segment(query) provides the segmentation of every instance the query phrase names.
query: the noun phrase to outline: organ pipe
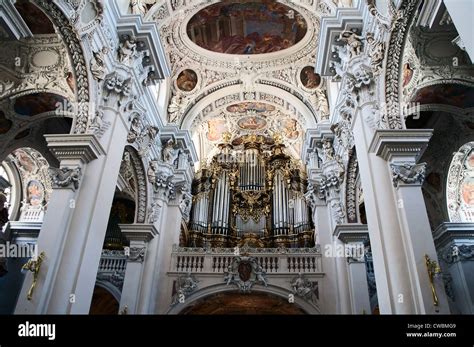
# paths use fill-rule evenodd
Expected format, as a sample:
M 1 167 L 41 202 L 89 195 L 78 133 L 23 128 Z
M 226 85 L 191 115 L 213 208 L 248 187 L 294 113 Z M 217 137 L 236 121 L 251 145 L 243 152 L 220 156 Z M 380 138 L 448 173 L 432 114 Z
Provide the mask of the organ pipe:
M 205 241 L 200 244 L 222 247 L 244 244 L 242 240 L 250 240 L 261 239 L 265 246 L 279 245 L 289 247 L 308 244 L 308 238 L 312 243 L 311 221 L 304 195 L 307 183 L 305 169 L 293 164 L 290 157 L 285 154 L 283 145 L 253 139 L 250 137 L 235 145 L 228 143 L 221 146 L 220 157 L 214 158 L 212 164 L 199 175 L 199 186 L 193 185 L 195 197 L 191 222 L 204 232 L 200 239 Z M 237 155 L 231 155 L 232 159 L 241 158 L 240 163 L 232 160 L 222 161 L 222 157 L 229 158 L 230 151 L 242 151 Z M 202 189 L 214 179 L 213 190 L 207 191 Z M 209 227 L 210 236 L 202 227 Z M 267 181 L 269 171 L 272 179 Z M 292 207 L 288 207 L 291 199 Z M 190 232 L 196 232 L 191 227 Z M 193 235 L 195 240 L 200 238 Z

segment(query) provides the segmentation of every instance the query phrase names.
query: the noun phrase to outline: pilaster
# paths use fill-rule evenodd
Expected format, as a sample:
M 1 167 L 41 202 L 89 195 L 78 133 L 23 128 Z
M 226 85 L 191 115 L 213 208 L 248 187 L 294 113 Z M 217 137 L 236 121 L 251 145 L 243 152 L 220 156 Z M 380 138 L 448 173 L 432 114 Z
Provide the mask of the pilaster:
M 138 309 L 144 306 L 139 303 L 144 300 L 142 288 L 147 286 L 148 282 L 144 281 L 143 274 L 147 262 L 151 261 L 148 249 L 148 245 L 153 239 L 159 235 L 156 227 L 152 224 L 119 224 L 122 233 L 130 242 L 129 248 L 126 249 L 127 263 L 125 274 L 119 311 L 123 311 L 126 307 L 128 314 L 134 314 L 145 313 Z

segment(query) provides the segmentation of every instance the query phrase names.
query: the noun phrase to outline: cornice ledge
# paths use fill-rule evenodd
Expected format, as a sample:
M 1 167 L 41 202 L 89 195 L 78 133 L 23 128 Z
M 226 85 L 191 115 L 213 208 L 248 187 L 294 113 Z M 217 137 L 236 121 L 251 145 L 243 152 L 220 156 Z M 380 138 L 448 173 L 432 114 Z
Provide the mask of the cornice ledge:
M 136 241 L 141 242 L 139 241 L 147 242 L 151 241 L 155 236 L 159 234 L 159 233 L 154 224 L 119 224 L 119 227 L 122 233 L 129 241 Z
M 340 240 L 345 243 L 356 242 L 363 242 L 369 240 L 368 226 L 366 224 L 352 223 L 348 223 L 346 224 L 339 224 L 335 226 L 333 234 L 336 237 Z
M 45 134 L 44 136 L 51 151 L 59 161 L 64 160 L 69 160 L 79 159 L 84 163 L 88 163 L 93 160 L 106 153 L 96 136 L 93 134 Z
M 417 161 L 421 156 L 426 148 L 433 133 L 433 129 L 415 129 L 393 130 L 385 130 L 379 129 L 375 131 L 374 136 L 369 147 L 369 153 L 373 153 L 388 161 L 396 157 L 400 158 L 400 157 Z

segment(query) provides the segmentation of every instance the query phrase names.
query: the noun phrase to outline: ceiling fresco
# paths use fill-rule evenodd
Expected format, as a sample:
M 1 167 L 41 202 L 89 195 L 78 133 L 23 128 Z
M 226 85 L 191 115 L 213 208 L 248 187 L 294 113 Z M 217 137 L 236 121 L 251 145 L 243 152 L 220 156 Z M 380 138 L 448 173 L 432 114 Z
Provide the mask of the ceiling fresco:
M 307 32 L 307 25 L 304 19 L 299 13 L 285 5 L 272 1 L 261 1 L 263 2 L 225 3 L 219 3 L 206 7 L 193 16 L 187 26 L 187 32 L 190 39 L 202 48 L 219 53 L 236 54 L 258 54 L 276 52 L 290 47 L 299 42 Z
M 469 108 L 474 107 L 474 88 L 457 84 L 438 84 L 433 86 L 429 86 L 421 89 L 417 92 L 413 101 L 422 105 L 431 104 L 440 104 L 453 106 L 461 108 Z

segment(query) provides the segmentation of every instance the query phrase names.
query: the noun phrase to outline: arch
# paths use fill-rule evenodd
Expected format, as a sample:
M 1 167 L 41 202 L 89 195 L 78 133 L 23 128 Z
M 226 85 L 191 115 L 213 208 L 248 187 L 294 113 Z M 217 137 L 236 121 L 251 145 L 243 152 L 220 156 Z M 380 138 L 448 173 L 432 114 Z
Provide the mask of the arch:
M 202 94 L 194 99 L 199 100 L 187 110 L 180 123 L 180 127 L 187 130 L 191 129 L 193 122 L 205 109 L 207 113 L 209 109 L 215 111 L 231 104 L 243 101 L 258 101 L 270 103 L 280 107 L 285 106 L 275 100 L 282 100 L 287 102 L 287 105 L 292 105 L 301 115 L 306 122 L 305 126 L 308 128 L 314 127 L 317 121 L 313 113 L 303 101 L 288 91 L 271 85 L 265 85 L 259 83 L 255 84 L 255 98 L 251 99 L 247 99 L 242 91 L 241 86 L 236 80 L 236 84 L 224 87 L 217 90 L 212 89 L 212 92 L 208 94 Z M 226 83 L 231 84 L 231 82 Z
M 170 308 L 167 314 L 180 314 L 201 301 L 220 293 L 241 293 L 234 287 L 229 287 L 224 283 L 209 286 L 200 290 L 199 290 L 187 297 L 184 304 L 178 304 Z M 258 293 L 272 295 L 287 302 L 288 302 L 288 295 L 292 293 L 286 289 L 272 285 L 265 287 L 256 284 L 252 289 L 252 293 Z M 294 302 L 290 305 L 295 305 L 305 313 L 308 314 L 320 314 L 320 309 L 297 296 L 294 296 Z M 247 294 L 241 294 L 243 297 Z
M 130 153 L 131 169 L 133 171 L 133 175 L 135 179 L 136 188 L 135 197 L 136 206 L 135 219 L 136 223 L 146 223 L 147 202 L 148 198 L 147 189 L 147 180 L 145 172 L 145 166 L 136 149 L 130 145 L 126 145 L 124 153 L 124 158 L 126 153 Z M 121 170 L 121 174 L 124 169 L 122 166 Z
M 401 88 L 403 53 L 411 24 L 412 26 L 416 11 L 419 7 L 421 0 L 402 0 L 399 9 L 398 16 L 393 24 L 388 47 L 386 51 L 387 58 L 386 62 L 385 83 L 385 97 L 388 125 L 389 129 L 404 129 L 404 124 L 399 106 L 402 93 Z
M 469 109 L 474 109 L 474 85 L 471 83 L 454 83 L 450 80 L 449 83 L 442 83 L 442 81 L 435 81 L 438 83 L 432 83 L 423 86 L 415 90 L 411 99 L 412 103 L 419 105 L 420 111 L 442 111 L 455 114 L 458 113 L 464 113 Z
M 57 28 L 57 31 L 66 45 L 68 51 L 75 80 L 77 104 L 77 115 L 71 130 L 75 133 L 85 133 L 86 131 L 89 118 L 89 99 L 90 101 L 89 90 L 88 66 L 87 64 L 79 35 L 69 19 L 53 1 L 43 0 L 37 0 L 33 2 L 44 12 Z
M 95 315 L 102 314 L 118 314 L 121 293 L 120 293 L 119 289 L 114 286 L 108 282 L 98 280 L 95 285 L 94 293 L 93 295 L 89 314 Z

